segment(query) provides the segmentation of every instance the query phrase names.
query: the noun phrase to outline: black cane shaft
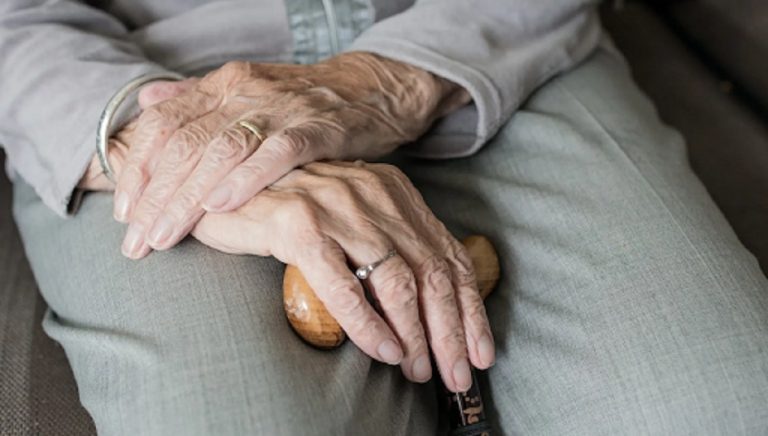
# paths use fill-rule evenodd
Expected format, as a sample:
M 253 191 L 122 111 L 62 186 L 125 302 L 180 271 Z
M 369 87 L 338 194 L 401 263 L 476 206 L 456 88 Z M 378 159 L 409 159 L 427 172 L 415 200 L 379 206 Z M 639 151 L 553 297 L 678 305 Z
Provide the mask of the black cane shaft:
M 445 400 L 446 410 L 449 428 L 449 436 L 490 436 L 492 433 L 490 424 L 486 419 L 485 411 L 481 392 L 475 370 L 473 368 L 472 373 L 472 385 L 468 391 L 460 393 L 451 392 L 440 383 L 441 394 Z
M 332 349 L 341 345 L 346 338 L 344 331 L 327 310 L 296 267 L 288 265 L 286 269 L 283 284 L 285 313 L 293 329 L 309 344 L 322 349 Z M 490 425 L 486 419 L 484 405 L 475 371 L 471 373 L 473 382 L 469 391 L 457 394 L 447 390 L 438 376 L 439 396 L 446 408 L 451 436 L 487 436 L 492 435 Z M 498 257 L 493 246 L 486 237 L 475 235 L 464 239 L 463 243 L 474 266 L 478 284 L 478 291 L 483 298 L 487 297 L 495 287 L 499 279 L 500 271 Z

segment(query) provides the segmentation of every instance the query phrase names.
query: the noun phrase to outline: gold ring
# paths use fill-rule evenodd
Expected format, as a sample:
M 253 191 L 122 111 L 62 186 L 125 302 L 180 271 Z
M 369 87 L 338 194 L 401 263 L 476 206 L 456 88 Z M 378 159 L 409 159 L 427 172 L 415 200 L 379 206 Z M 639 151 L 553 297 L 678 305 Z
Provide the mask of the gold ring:
M 260 128 L 250 121 L 246 120 L 241 120 L 236 123 L 240 126 L 246 129 L 255 135 L 260 142 L 262 143 L 266 140 L 266 136 Z

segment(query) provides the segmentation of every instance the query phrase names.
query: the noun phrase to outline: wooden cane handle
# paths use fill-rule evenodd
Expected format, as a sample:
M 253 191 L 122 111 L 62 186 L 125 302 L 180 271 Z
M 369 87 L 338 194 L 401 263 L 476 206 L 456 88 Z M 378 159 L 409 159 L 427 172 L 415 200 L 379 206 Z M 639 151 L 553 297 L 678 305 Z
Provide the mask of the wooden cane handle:
M 285 271 L 283 284 L 284 300 L 284 309 L 290 324 L 299 336 L 312 345 L 321 349 L 332 349 L 341 345 L 346 340 L 346 335 L 342 328 L 328 312 L 323 304 L 317 297 L 302 275 L 298 268 L 288 264 Z M 463 242 L 473 263 L 478 283 L 479 292 L 483 298 L 487 297 L 496 286 L 500 275 L 498 256 L 493 246 L 487 238 L 483 236 L 476 235 L 467 237 Z

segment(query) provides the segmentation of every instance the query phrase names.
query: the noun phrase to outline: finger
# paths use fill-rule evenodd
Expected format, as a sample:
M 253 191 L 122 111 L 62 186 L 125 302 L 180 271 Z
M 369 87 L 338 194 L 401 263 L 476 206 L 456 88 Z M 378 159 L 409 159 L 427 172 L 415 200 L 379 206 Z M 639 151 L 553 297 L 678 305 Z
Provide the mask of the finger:
M 125 256 L 134 259 L 142 257 L 149 251 L 143 246 L 148 246 L 146 235 L 161 211 L 173 195 L 197 165 L 206 145 L 210 142 L 214 133 L 219 130 L 220 126 L 227 124 L 227 117 L 220 112 L 216 111 L 188 124 L 174 133 L 167 145 L 160 154 L 155 172 L 151 180 L 139 198 L 131 217 L 131 221 L 122 246 L 122 251 Z
M 461 260 L 468 261 L 468 256 L 462 258 L 466 253 L 441 222 L 433 215 L 416 188 L 411 183 L 398 183 L 394 185 L 405 191 L 402 195 L 413 200 L 415 209 L 424 211 L 411 223 L 414 227 L 413 234 L 421 236 L 417 238 L 405 239 L 410 244 L 415 244 L 415 254 L 409 260 L 414 266 L 422 300 L 422 306 L 431 346 L 440 370 L 448 388 L 455 391 L 466 391 L 472 384 L 470 364 L 468 360 L 467 335 L 461 303 L 465 303 L 468 317 L 472 322 L 473 339 L 481 339 L 477 332 L 486 318 L 479 318 L 479 314 L 485 315 L 484 307 L 477 291 L 471 261 L 463 264 L 464 268 L 460 270 L 455 264 Z M 407 177 L 395 167 L 384 165 L 370 165 L 387 172 L 397 180 L 408 182 Z M 463 272 L 457 284 L 454 275 L 458 272 Z M 448 376 L 453 376 L 453 387 L 448 382 Z M 431 247 L 427 252 L 419 252 L 423 247 Z M 486 367 L 485 362 L 479 362 L 481 367 Z M 450 251 L 445 247 L 454 247 Z
M 406 216 L 401 221 L 411 222 L 417 226 L 416 230 L 405 228 L 396 231 L 404 237 L 396 238 L 400 252 L 415 274 L 419 295 L 419 304 L 422 314 L 422 322 L 427 331 L 427 336 L 439 370 L 446 386 L 453 391 L 467 390 L 471 385 L 471 374 L 464 330 L 452 281 L 451 269 L 448 263 L 431 242 L 429 234 L 437 230 L 447 232 L 443 227 L 436 227 L 432 221 L 439 223 L 429 211 L 415 188 L 409 188 L 410 184 L 402 173 L 389 166 L 368 165 L 359 163 L 349 163 L 345 174 L 362 183 L 370 190 L 387 192 L 388 187 L 408 190 L 395 198 L 410 199 L 404 204 L 393 203 L 390 196 L 380 196 L 376 198 L 362 197 L 374 210 L 385 210 L 385 215 Z M 305 171 L 322 174 L 329 169 L 322 165 L 312 164 L 305 167 Z M 422 222 L 425 216 L 433 224 L 433 228 L 426 228 Z M 388 177 L 382 178 L 378 170 L 384 170 Z M 414 215 L 414 210 L 423 212 Z
M 393 365 L 399 364 L 403 357 L 403 351 L 395 335 L 384 320 L 376 312 L 366 299 L 361 284 L 347 266 L 345 255 L 339 245 L 329 239 L 318 243 L 313 243 L 302 251 L 297 260 L 297 266 L 305 276 L 309 284 L 326 307 L 329 313 L 336 319 L 352 341 L 366 354 L 379 361 Z
M 338 140 L 338 133 L 330 128 L 325 129 L 317 124 L 307 123 L 298 127 L 287 128 L 276 134 L 268 137 L 254 154 L 235 169 L 211 192 L 203 203 L 203 207 L 210 212 L 224 212 L 234 210 L 262 190 L 282 177 L 292 169 L 325 156 L 318 155 L 316 150 L 321 149 L 327 144 Z
M 401 363 L 403 373 L 410 380 L 417 382 L 426 382 L 431 378 L 432 372 L 428 343 L 420 318 L 417 289 L 414 274 L 409 266 L 401 256 L 397 255 L 386 260 L 373 270 L 365 282 L 378 303 L 388 324 L 398 338 L 404 350 L 404 356 Z M 383 258 L 387 255 L 392 246 L 382 234 L 374 242 L 369 234 L 365 241 L 360 238 L 346 238 L 340 243 L 353 265 L 367 265 Z
M 98 156 L 94 156 L 90 163 L 88 168 L 78 184 L 78 188 L 91 191 L 110 191 L 114 190 L 114 183 L 108 179 L 99 160 Z M 115 174 L 121 173 L 122 163 L 127 153 L 127 146 L 123 143 L 114 139 L 110 139 L 108 158 Z
M 231 254 L 242 254 L 262 256 L 275 256 L 281 261 L 295 263 L 292 258 L 286 257 L 283 252 L 275 253 L 275 243 L 276 235 L 283 235 L 282 230 L 275 223 L 282 218 L 278 212 L 284 204 L 282 193 L 266 190 L 251 200 L 236 213 L 220 214 L 205 214 L 195 225 L 191 233 L 200 242 L 216 250 Z
M 164 80 L 151 82 L 141 88 L 138 94 L 138 103 L 141 110 L 147 109 L 149 107 L 161 102 L 178 96 L 184 92 L 190 89 L 198 83 L 200 79 L 195 77 L 179 81 L 166 81 Z
M 242 126 L 235 124 L 220 132 L 205 149 L 198 164 L 183 184 L 173 195 L 157 218 L 148 234 L 148 242 L 152 248 L 160 250 L 169 248 L 173 246 L 186 236 L 204 211 L 201 206 L 202 201 L 206 194 L 238 164 L 254 152 L 260 143 L 260 139 Z
M 447 388 L 454 392 L 465 392 L 471 387 L 472 381 L 464 330 L 461 320 L 456 298 L 456 294 L 452 282 L 449 264 L 435 252 L 419 259 L 412 259 L 408 260 L 414 267 L 420 299 L 420 305 L 431 348 L 443 380 Z
M 174 133 L 182 126 L 214 110 L 219 104 L 220 98 L 214 93 L 207 92 L 201 86 L 195 86 L 175 98 L 153 105 L 142 112 L 136 124 L 135 138 L 126 160 L 124 168 L 118 179 L 115 190 L 113 214 L 116 220 L 123 222 L 128 221 L 139 198 L 149 180 L 151 159 L 163 148 Z
M 443 256 L 447 262 L 456 294 L 456 301 L 460 312 L 465 334 L 465 340 L 468 347 L 468 354 L 473 365 L 484 370 L 495 363 L 495 348 L 492 334 L 486 312 L 484 303 L 477 287 L 477 282 L 472 261 L 463 245 L 452 236 L 443 223 L 438 220 L 432 213 L 428 213 L 415 223 L 418 234 L 423 235 L 436 252 Z M 415 199 L 427 209 L 419 192 L 410 184 L 399 185 L 408 191 L 410 197 Z
M 477 286 L 477 280 L 471 258 L 463 245 L 446 232 L 445 237 L 450 240 L 446 255 L 447 260 L 450 266 L 454 285 L 457 292 L 457 300 L 462 320 L 464 326 L 470 359 L 474 366 L 481 369 L 487 369 L 495 363 L 495 347 L 489 321 L 486 313 L 485 306 Z

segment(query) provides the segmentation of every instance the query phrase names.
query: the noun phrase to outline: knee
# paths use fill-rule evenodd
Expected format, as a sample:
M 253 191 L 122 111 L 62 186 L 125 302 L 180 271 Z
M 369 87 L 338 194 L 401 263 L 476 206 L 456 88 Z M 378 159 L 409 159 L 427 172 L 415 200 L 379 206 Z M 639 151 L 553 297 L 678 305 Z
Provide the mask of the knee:
M 100 433 L 161 435 L 168 434 L 302 434 L 313 428 L 331 429 L 342 424 L 344 419 L 331 417 L 316 423 L 324 394 L 323 387 L 330 385 L 329 394 L 342 394 L 339 383 L 333 385 L 335 373 L 345 369 L 351 373 L 360 372 L 362 359 L 350 352 L 338 354 L 314 351 L 302 343 L 291 331 L 278 307 L 273 308 L 280 316 L 272 320 L 255 317 L 243 304 L 211 307 L 207 313 L 195 313 L 193 319 L 186 310 L 160 315 L 146 336 L 111 332 L 108 337 L 99 340 L 101 350 L 73 363 L 84 405 L 92 415 Z M 79 348 L 65 345 L 68 350 Z
M 516 335 L 507 338 L 507 355 L 501 357 L 490 373 L 497 390 L 493 395 L 497 410 L 512 410 L 512 416 L 499 415 L 503 425 L 516 434 L 763 434 L 768 432 L 768 416 L 764 406 L 768 401 L 768 308 L 764 286 L 705 286 L 700 282 L 698 287 L 681 287 L 673 292 L 682 299 L 668 298 L 660 291 L 649 292 L 640 287 L 635 290 L 641 297 L 632 296 L 630 305 L 615 301 L 593 301 L 581 309 L 582 317 L 557 317 L 551 311 L 542 315 L 540 307 L 526 307 L 521 327 L 536 325 L 527 337 Z M 604 304 L 605 311 L 593 309 Z M 544 324 L 542 319 L 559 322 Z
M 612 362 L 623 367 L 595 369 L 590 377 L 578 376 L 580 387 L 570 382 L 564 384 L 550 383 L 521 395 L 503 408 L 496 404 L 496 410 L 509 412 L 511 416 L 500 416 L 501 426 L 513 434 L 582 434 L 586 435 L 653 434 L 697 435 L 702 434 L 765 434 L 768 430 L 768 416 L 764 406 L 768 400 L 768 370 L 765 366 L 766 356 L 737 357 L 721 355 L 707 364 L 679 361 L 677 368 L 640 362 L 635 365 L 628 365 L 624 362 Z M 570 378 L 550 373 L 552 379 L 563 381 Z M 505 395 L 493 395 L 497 401 Z

